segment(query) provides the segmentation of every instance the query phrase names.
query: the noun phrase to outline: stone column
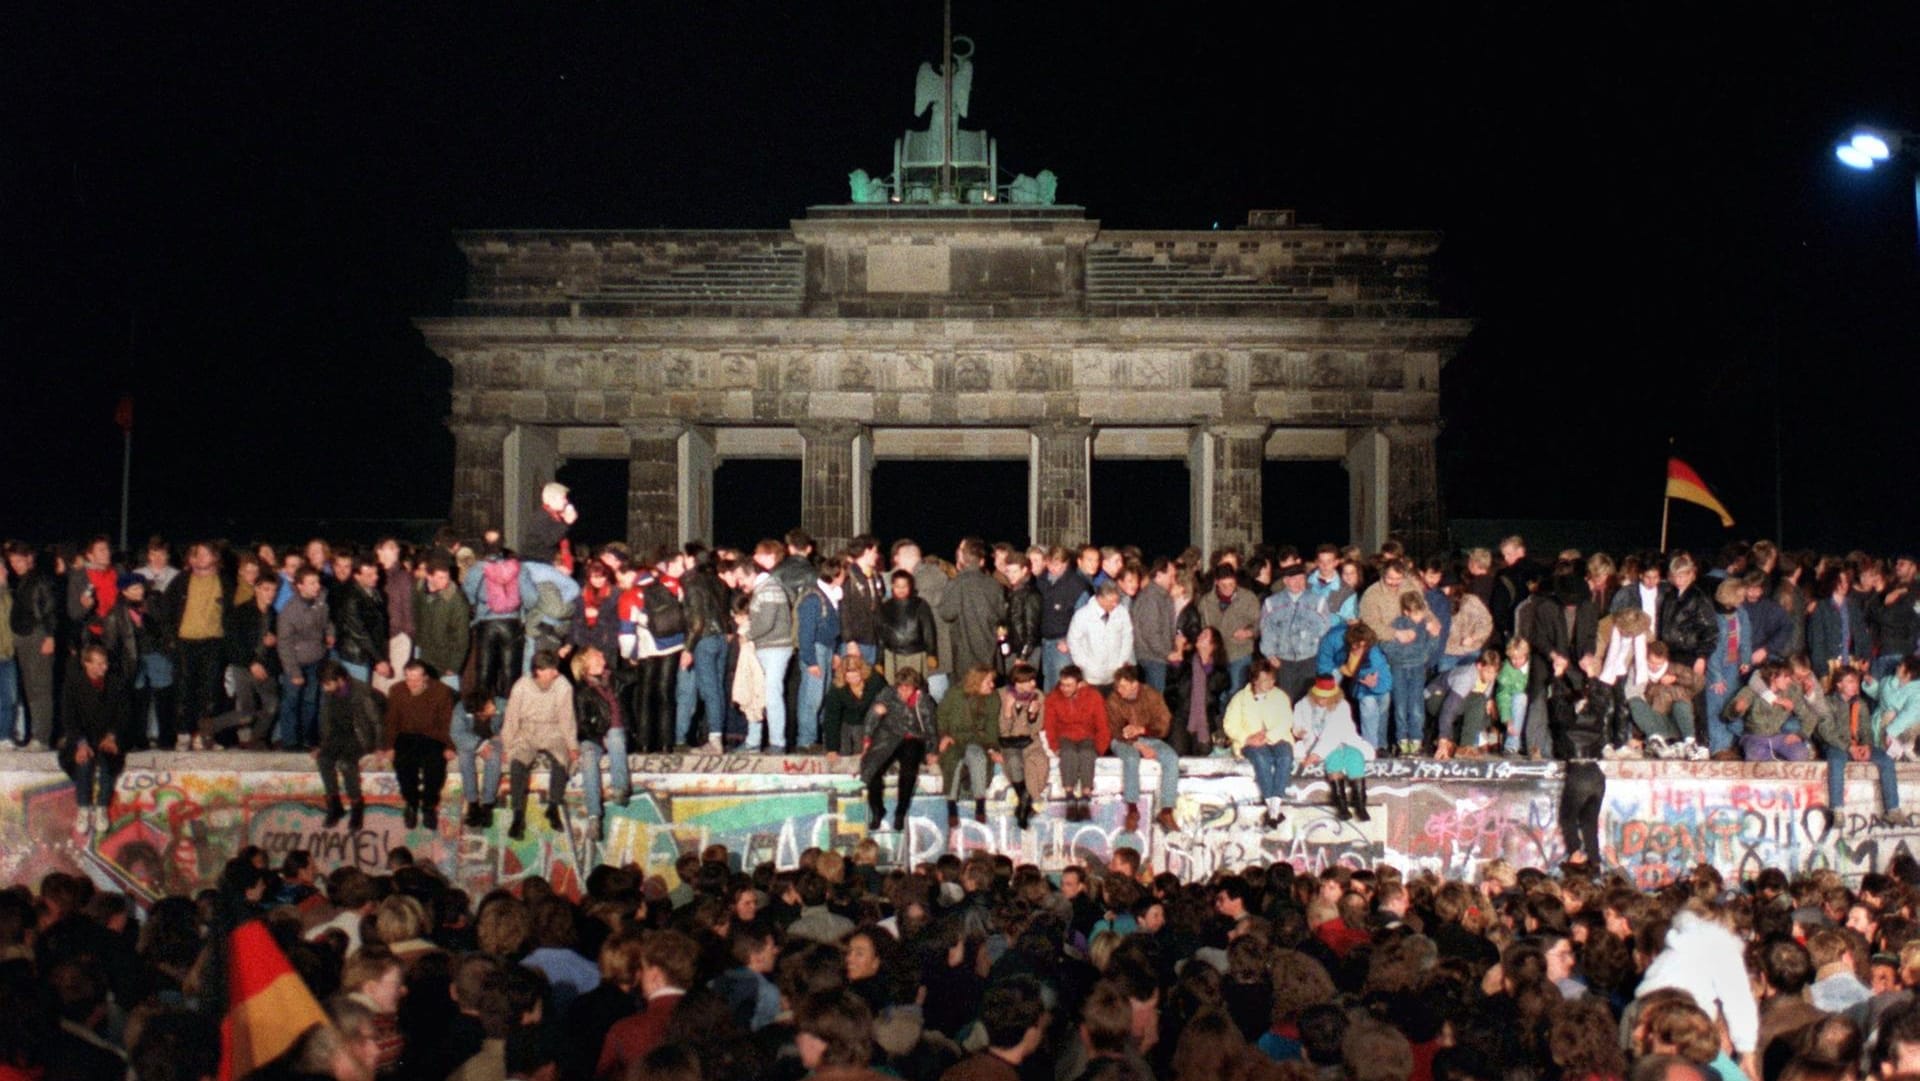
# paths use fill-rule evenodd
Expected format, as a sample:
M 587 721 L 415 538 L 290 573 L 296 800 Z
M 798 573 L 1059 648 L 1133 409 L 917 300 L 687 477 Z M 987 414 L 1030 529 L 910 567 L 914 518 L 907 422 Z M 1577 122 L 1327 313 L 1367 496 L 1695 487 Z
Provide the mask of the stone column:
M 680 442 L 685 426 L 669 421 L 626 423 L 623 427 L 628 437 L 629 472 L 627 518 L 627 539 L 640 559 L 656 545 L 676 545 L 681 543 L 681 493 Z
M 1435 441 L 1439 430 L 1436 425 L 1397 425 L 1386 429 L 1384 435 L 1390 448 L 1387 473 L 1388 526 L 1390 533 L 1403 541 L 1409 554 L 1421 557 L 1440 552 L 1446 539 L 1445 521 L 1437 473 Z
M 1039 424 L 1031 429 L 1029 512 L 1031 543 L 1046 545 L 1078 545 L 1090 541 L 1091 467 L 1092 426 L 1083 422 L 1070 421 Z
M 1207 554 L 1220 547 L 1236 546 L 1244 552 L 1263 537 L 1262 476 L 1268 427 L 1262 424 L 1207 425 L 1194 431 L 1189 458 L 1192 519 L 1191 532 L 1196 544 Z
M 865 529 L 869 518 L 871 453 L 863 446 L 865 441 L 862 427 L 851 423 L 802 424 L 798 429 L 803 441 L 801 527 L 813 537 L 818 552 L 839 553 L 853 536 Z
M 525 529 L 538 512 L 542 487 L 555 480 L 562 461 L 559 456 L 557 430 L 547 426 L 520 424 L 513 426 L 504 439 L 504 475 L 502 532 L 507 544 L 516 550 L 526 545 Z
M 1387 476 L 1390 456 L 1388 439 L 1379 429 L 1366 428 L 1350 431 L 1344 464 L 1349 476 L 1350 542 L 1370 553 L 1377 552 L 1387 536 L 1389 506 Z
M 680 434 L 678 463 L 679 541 L 698 540 L 709 545 L 713 543 L 713 511 L 714 475 L 719 462 L 712 428 L 690 425 Z
M 503 444 L 508 433 L 508 425 L 496 423 L 456 423 L 449 424 L 455 441 L 454 455 L 453 492 L 449 518 L 452 526 L 462 538 L 475 542 L 486 529 L 501 527 L 504 504 L 504 461 Z

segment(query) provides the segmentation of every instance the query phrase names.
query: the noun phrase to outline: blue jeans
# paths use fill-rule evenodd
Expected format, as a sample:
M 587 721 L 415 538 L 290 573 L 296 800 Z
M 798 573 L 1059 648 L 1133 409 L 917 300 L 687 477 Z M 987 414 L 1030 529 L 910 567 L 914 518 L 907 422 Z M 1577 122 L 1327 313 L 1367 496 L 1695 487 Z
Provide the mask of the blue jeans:
M 1871 748 L 1869 761 L 1877 768 L 1882 811 L 1889 812 L 1899 808 L 1898 784 L 1894 762 L 1883 748 Z M 1830 811 L 1837 814 L 1844 808 L 1844 770 L 1850 759 L 1846 748 L 1828 747 L 1822 751 L 1829 766 L 1828 790 Z
M 304 748 L 315 746 L 318 742 L 319 683 L 317 676 L 319 661 L 298 667 L 305 684 L 298 686 L 293 685 L 289 672 L 281 675 L 282 691 L 274 741 L 285 747 L 290 746 Z
M 613 792 L 617 801 L 624 803 L 631 794 L 632 787 L 627 745 L 627 732 L 624 727 L 611 729 L 605 736 L 604 745 L 586 741 L 580 743 L 582 777 L 586 812 L 589 818 L 601 818 L 603 811 L 603 800 L 600 761 L 603 755 L 609 760 Z
M 1393 687 L 1391 692 L 1392 740 L 1397 741 L 1421 741 L 1424 735 L 1424 719 L 1425 689 L 1424 666 L 1391 668 Z
M 765 726 L 769 750 L 776 752 L 784 750 L 786 742 L 786 724 L 787 720 L 784 690 L 786 673 L 795 651 L 791 645 L 756 650 L 756 655 L 764 673 L 766 685 L 766 707 Z M 761 743 L 761 725 L 750 721 L 744 750 L 749 753 L 758 753 Z
M 11 657 L 0 658 L 0 738 L 9 741 L 14 740 L 19 702 L 18 666 Z
M 1505 748 L 1509 755 L 1517 755 L 1522 749 L 1523 739 L 1527 726 L 1530 707 L 1530 696 L 1523 691 L 1513 695 L 1511 708 L 1513 719 L 1506 729 Z
M 371 665 L 341 660 L 339 662 L 344 670 L 356 681 L 364 683 L 369 682 L 371 675 Z
M 1225 698 L 1229 699 L 1247 684 L 1253 655 L 1249 655 L 1235 660 L 1229 660 L 1228 665 L 1230 682 Z
M 1170 809 L 1176 805 L 1179 776 L 1178 757 L 1169 745 L 1160 740 L 1143 737 L 1131 743 L 1115 740 L 1110 748 L 1115 757 L 1120 758 L 1123 774 L 1123 799 L 1130 804 L 1138 801 L 1140 794 L 1141 748 L 1152 750 L 1160 770 L 1156 809 Z
M 1137 662 L 1142 674 L 1143 681 L 1157 691 L 1165 694 L 1168 669 L 1168 662 L 1164 660 L 1141 660 Z
M 681 670 L 676 681 L 675 745 L 684 747 L 689 741 L 693 715 L 697 704 L 703 706 L 709 732 L 713 737 L 720 737 L 724 727 L 727 703 L 723 685 L 727 649 L 725 637 L 718 635 L 709 635 L 693 641 L 688 651 L 693 658 L 692 668 Z
M 1262 799 L 1282 798 L 1291 776 L 1293 763 L 1293 748 L 1289 742 L 1264 746 L 1243 748 L 1243 756 L 1253 767 L 1257 786 Z
M 1051 690 L 1056 683 L 1061 669 L 1071 663 L 1069 655 L 1060 651 L 1058 647 L 1064 642 L 1063 638 L 1042 639 L 1041 648 L 1041 673 L 1043 690 Z
M 463 798 L 470 804 L 477 803 L 490 807 L 497 801 L 503 765 L 504 746 L 498 732 L 503 723 L 506 701 L 496 698 L 495 733 L 490 740 L 481 740 L 474 732 L 471 718 L 463 707 L 456 705 L 451 732 L 460 772 Z M 478 765 L 478 751 L 484 743 L 491 743 L 492 753 L 484 761 L 484 772 Z
M 808 663 L 819 668 L 821 674 L 817 676 L 803 669 L 798 695 L 797 744 L 802 747 L 821 743 L 819 727 L 823 700 L 830 680 L 834 649 L 816 643 L 813 647 L 814 655 Z
M 1387 716 L 1390 708 L 1390 695 L 1356 695 L 1360 734 L 1370 744 L 1378 750 L 1385 745 Z
M 1734 747 L 1739 733 L 1734 722 L 1730 722 L 1723 717 L 1724 706 L 1740 688 L 1741 682 L 1738 672 L 1718 677 L 1711 669 L 1706 673 L 1707 687 L 1704 693 L 1705 697 L 1706 717 L 1710 751 L 1717 752 Z M 1726 689 L 1717 693 L 1713 688 L 1717 681 Z

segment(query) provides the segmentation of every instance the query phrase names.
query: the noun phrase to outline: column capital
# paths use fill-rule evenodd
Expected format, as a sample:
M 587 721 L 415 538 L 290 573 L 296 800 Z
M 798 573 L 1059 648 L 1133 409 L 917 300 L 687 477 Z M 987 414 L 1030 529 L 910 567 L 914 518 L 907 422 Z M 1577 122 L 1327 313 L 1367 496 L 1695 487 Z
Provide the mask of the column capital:
M 671 419 L 661 418 L 623 421 L 620 426 L 630 439 L 645 438 L 676 438 L 688 428 L 684 422 Z
M 1198 426 L 1199 430 L 1209 435 L 1227 438 L 1250 438 L 1265 439 L 1272 430 L 1273 426 L 1265 422 L 1239 421 L 1219 421 L 1204 423 Z
M 1095 425 L 1089 421 L 1076 418 L 1043 419 L 1027 426 L 1031 434 L 1044 438 L 1091 438 L 1095 431 Z
M 836 420 L 809 420 L 795 425 L 795 429 L 806 441 L 843 441 L 850 442 L 864 431 L 864 426 L 854 421 Z

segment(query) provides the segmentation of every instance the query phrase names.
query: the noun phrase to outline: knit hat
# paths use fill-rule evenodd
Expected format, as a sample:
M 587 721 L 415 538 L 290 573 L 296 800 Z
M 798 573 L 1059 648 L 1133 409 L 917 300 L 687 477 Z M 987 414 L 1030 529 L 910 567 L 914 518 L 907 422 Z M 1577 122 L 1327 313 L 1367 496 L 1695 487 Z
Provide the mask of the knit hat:
M 1337 682 L 1333 676 L 1324 674 L 1317 677 L 1310 691 L 1310 695 L 1315 699 L 1325 702 L 1336 701 L 1342 696 Z
M 135 573 L 127 572 L 119 575 L 116 580 L 116 591 L 123 592 L 134 586 L 149 586 L 148 580 Z

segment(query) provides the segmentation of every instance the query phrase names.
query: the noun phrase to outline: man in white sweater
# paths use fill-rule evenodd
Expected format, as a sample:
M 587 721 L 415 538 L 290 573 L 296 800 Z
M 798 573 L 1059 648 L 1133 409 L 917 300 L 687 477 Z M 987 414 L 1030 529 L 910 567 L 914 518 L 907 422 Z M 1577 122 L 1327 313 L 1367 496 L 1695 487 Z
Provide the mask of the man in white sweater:
M 1120 590 L 1116 584 L 1108 582 L 1097 588 L 1093 603 L 1084 605 L 1073 615 L 1066 640 L 1073 664 L 1081 668 L 1085 682 L 1105 694 L 1111 688 L 1116 670 L 1133 661 L 1134 647 L 1132 622 L 1128 614 L 1119 610 Z

